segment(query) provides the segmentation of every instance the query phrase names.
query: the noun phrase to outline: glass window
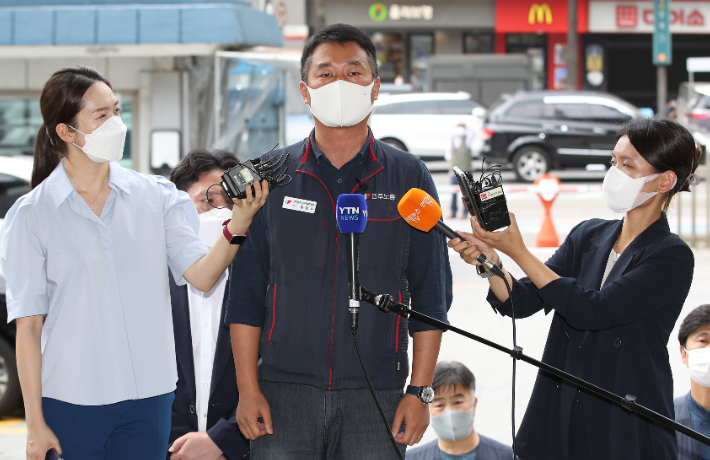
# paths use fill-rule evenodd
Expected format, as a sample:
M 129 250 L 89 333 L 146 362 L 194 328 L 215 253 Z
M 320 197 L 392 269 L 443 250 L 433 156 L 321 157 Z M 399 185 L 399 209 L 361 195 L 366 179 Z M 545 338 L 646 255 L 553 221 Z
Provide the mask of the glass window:
M 482 107 L 482 105 L 471 100 L 442 100 L 438 102 L 438 108 L 440 113 L 450 115 L 471 115 L 474 108 L 478 107 Z
M 34 149 L 34 143 L 39 129 L 43 122 L 40 111 L 38 99 L 0 99 L 0 155 L 32 154 Z
M 410 83 L 417 89 L 427 89 L 427 80 L 426 73 L 428 65 L 428 57 L 434 53 L 434 36 L 431 34 L 410 34 Z
M 627 114 L 623 113 L 616 109 L 605 105 L 597 104 L 589 104 L 589 109 L 590 115 L 589 115 L 592 120 L 599 121 L 615 122 L 616 123 L 626 121 L 631 117 Z
M 492 33 L 464 33 L 463 37 L 464 43 L 463 49 L 465 54 L 486 53 L 494 53 L 494 41 Z
M 570 120 L 588 120 L 589 118 L 588 104 L 580 103 L 572 103 L 568 104 L 547 104 L 545 107 L 545 118 L 563 119 Z
M 439 114 L 438 101 L 414 101 L 410 102 L 405 102 L 401 103 L 402 107 L 402 111 L 401 113 L 409 115 L 435 114 Z
M 541 118 L 543 103 L 540 101 L 522 101 L 512 106 L 508 111 L 506 115 L 512 118 Z
M 377 55 L 379 77 L 383 83 L 393 83 L 398 75 L 406 77 L 405 72 L 405 59 L 406 55 L 404 50 L 406 41 L 404 34 L 382 33 L 378 32 L 371 35 L 371 37 L 376 49 Z

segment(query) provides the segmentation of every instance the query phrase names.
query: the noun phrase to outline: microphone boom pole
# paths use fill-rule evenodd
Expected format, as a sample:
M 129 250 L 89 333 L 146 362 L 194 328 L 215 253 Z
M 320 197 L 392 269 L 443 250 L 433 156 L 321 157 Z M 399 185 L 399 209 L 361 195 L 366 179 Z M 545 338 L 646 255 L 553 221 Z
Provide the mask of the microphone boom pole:
M 509 348 L 411 309 L 403 304 L 395 302 L 392 296 L 387 294 L 376 294 L 360 286 L 362 300 L 375 306 L 385 313 L 392 312 L 406 318 L 410 317 L 443 331 L 449 331 L 478 342 L 507 354 L 513 358 L 530 364 L 548 373 L 563 379 L 588 390 L 614 403 L 618 404 L 628 411 L 635 412 L 666 427 L 670 428 L 705 444 L 710 446 L 710 438 L 652 410 L 636 402 L 636 397 L 629 394 L 624 397 L 618 395 L 555 367 L 525 355 L 521 347 Z

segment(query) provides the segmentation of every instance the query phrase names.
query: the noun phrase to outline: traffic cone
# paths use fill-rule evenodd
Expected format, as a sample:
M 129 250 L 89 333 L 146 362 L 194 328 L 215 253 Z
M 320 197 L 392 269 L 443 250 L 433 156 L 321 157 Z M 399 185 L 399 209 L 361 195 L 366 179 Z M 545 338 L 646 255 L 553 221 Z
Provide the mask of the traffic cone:
M 551 217 L 551 209 L 554 199 L 548 201 L 540 197 L 542 203 L 545 211 L 540 231 L 537 235 L 536 242 L 537 247 L 555 247 L 559 246 L 559 239 Z

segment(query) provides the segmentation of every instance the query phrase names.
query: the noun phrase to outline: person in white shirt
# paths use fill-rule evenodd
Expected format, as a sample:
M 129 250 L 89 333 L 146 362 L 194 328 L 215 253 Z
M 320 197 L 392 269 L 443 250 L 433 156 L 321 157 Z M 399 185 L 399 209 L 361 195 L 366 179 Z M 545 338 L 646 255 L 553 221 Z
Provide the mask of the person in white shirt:
M 179 285 L 188 282 L 203 291 L 210 292 L 235 256 L 257 210 L 265 203 L 269 191 L 266 181 L 247 188 L 247 199 L 235 200 L 231 221 L 225 223 L 225 235 L 210 251 L 196 235 L 198 216 L 188 196 L 163 177 L 140 174 L 120 166 L 127 129 L 121 120 L 119 103 L 108 81 L 92 67 L 73 67 L 54 72 L 45 86 L 39 101 L 43 120 L 35 145 L 31 191 L 16 201 L 5 217 L 0 248 L 0 265 L 8 283 L 6 292 L 8 321 L 17 320 L 16 355 L 27 423 L 27 459 L 40 460 L 53 448 L 66 460 L 163 460 L 167 449 L 171 412 L 177 374 L 171 314 L 168 269 Z
M 224 322 L 224 310 L 228 294 L 227 285 L 229 274 L 226 270 L 210 292 L 203 292 L 189 284 L 177 286 L 171 276 L 170 282 L 178 371 L 178 382 L 173 405 L 169 455 L 170 460 L 241 460 L 249 457 L 249 442 L 241 433 L 235 419 L 235 414 L 239 396 L 236 384 L 236 376 L 231 347 L 229 329 Z M 222 149 L 213 152 L 197 149 L 188 153 L 171 173 L 170 179 L 178 189 L 187 192 L 196 208 L 200 219 L 198 237 L 210 248 L 222 235 L 222 224 L 231 214 L 227 197 L 219 185 L 223 172 L 239 164 L 236 155 Z

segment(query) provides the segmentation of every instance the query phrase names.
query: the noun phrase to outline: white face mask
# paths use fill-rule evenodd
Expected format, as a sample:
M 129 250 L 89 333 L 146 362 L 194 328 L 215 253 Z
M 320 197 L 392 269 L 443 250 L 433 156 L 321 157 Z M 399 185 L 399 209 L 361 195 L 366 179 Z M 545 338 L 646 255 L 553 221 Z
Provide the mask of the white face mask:
M 686 350 L 688 366 L 688 372 L 692 380 L 704 387 L 710 387 L 710 348 L 698 348 L 700 349 Z
M 73 142 L 71 143 L 80 149 L 93 161 L 97 163 L 103 163 L 120 160 L 123 155 L 125 140 L 127 131 L 127 127 L 123 122 L 120 116 L 112 116 L 90 134 L 85 134 L 70 125 L 66 125 L 85 136 L 85 144 L 83 148 Z
M 464 137 L 466 134 L 466 128 L 461 126 L 457 126 L 454 131 L 454 135 L 458 137 Z
M 227 208 L 217 209 L 215 208 L 199 214 L 199 227 L 197 236 L 207 247 L 212 248 L 218 239 L 223 233 L 223 223 L 232 217 L 232 211 Z
M 473 417 L 473 406 L 470 410 L 464 411 L 450 410 L 439 415 L 431 417 L 431 424 L 439 438 L 446 441 L 458 441 L 469 436 L 473 430 L 474 416 Z
M 310 109 L 314 117 L 326 126 L 331 127 L 346 127 L 353 126 L 362 121 L 372 112 L 371 92 L 374 82 L 367 86 L 362 86 L 341 80 L 339 80 L 315 89 L 306 86 L 310 95 L 311 103 Z
M 603 196 L 608 209 L 615 213 L 624 213 L 632 210 L 642 204 L 650 198 L 659 193 L 658 191 L 654 192 L 642 192 L 645 183 L 657 178 L 660 174 L 654 174 L 639 178 L 632 178 L 616 167 L 612 166 L 607 173 L 603 182 Z

